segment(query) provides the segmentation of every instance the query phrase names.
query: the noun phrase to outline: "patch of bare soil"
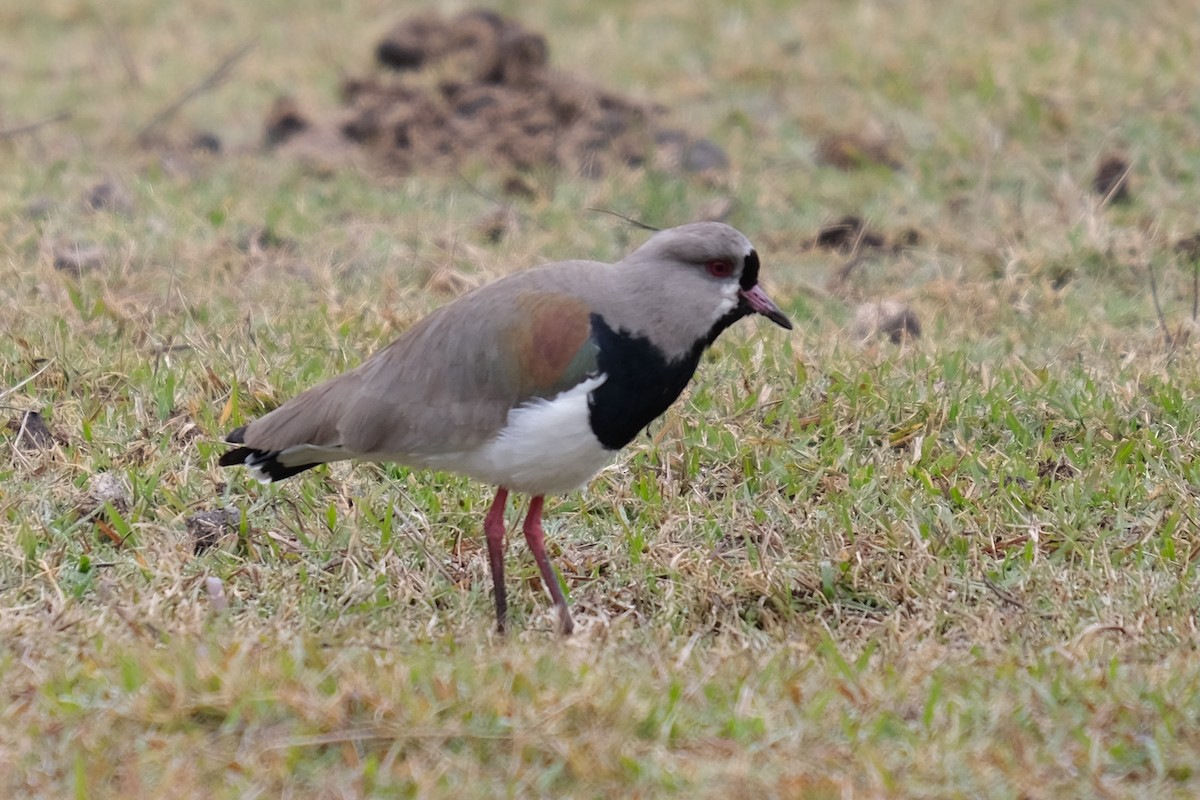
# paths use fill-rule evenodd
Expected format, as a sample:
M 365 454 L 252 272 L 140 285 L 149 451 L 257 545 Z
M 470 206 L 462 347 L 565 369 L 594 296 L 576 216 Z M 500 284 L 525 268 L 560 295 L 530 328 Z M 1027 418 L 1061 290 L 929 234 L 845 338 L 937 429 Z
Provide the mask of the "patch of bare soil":
M 853 215 L 847 215 L 834 222 L 823 225 L 815 236 L 805 242 L 807 248 L 851 253 L 869 250 L 889 249 L 897 251 L 917 246 L 921 240 L 921 234 L 913 229 L 906 229 L 890 239 L 880 232 L 867 227 L 863 218 Z
M 19 449 L 28 451 L 45 450 L 52 449 L 58 441 L 48 426 L 40 412 L 34 411 L 26 411 L 18 417 L 8 421 L 6 427 L 16 434 L 14 441 L 15 446 Z
M 1111 154 L 1102 159 L 1096 170 L 1092 184 L 1093 192 L 1108 202 L 1115 203 L 1125 203 L 1131 201 L 1131 194 L 1129 186 L 1129 177 L 1131 170 L 1131 165 L 1126 157 L 1120 154 Z
M 1200 263 L 1200 231 L 1197 231 L 1189 236 L 1177 240 L 1174 245 L 1174 250 L 1185 259 L 1188 263 Z
M 596 177 L 612 167 L 648 165 L 689 172 L 719 171 L 728 166 L 726 154 L 712 142 L 666 126 L 667 108 L 631 99 L 550 67 L 550 48 L 545 36 L 490 10 L 475 9 L 446 20 L 434 11 L 410 17 L 393 28 L 374 48 L 376 69 L 364 76 L 347 78 L 342 85 L 342 108 L 320 116 L 304 112 L 292 98 L 279 98 L 266 119 L 265 138 L 267 145 L 338 161 L 346 154 L 365 151 L 394 175 L 423 169 L 453 169 L 469 161 L 482 162 L 495 169 L 520 171 L 548 167 Z
M 908 339 L 915 339 L 921 337 L 921 325 L 915 312 L 905 303 L 898 300 L 887 299 L 876 302 L 861 303 L 856 309 L 851 329 L 855 336 L 865 342 L 875 337 L 880 336 L 888 338 L 892 343 L 899 344 Z
M 861 130 L 833 132 L 824 136 L 816 144 L 815 157 L 818 164 L 830 166 L 848 172 L 872 166 L 881 166 L 896 170 L 902 169 L 901 146 L 894 133 L 877 124 L 870 124 Z

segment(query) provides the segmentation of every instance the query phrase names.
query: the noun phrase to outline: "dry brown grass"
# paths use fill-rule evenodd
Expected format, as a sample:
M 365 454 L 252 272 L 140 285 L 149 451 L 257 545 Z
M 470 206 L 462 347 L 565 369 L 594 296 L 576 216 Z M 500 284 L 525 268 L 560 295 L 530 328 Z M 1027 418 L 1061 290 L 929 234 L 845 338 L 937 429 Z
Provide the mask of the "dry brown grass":
M 1194 260 L 1178 242 L 1196 231 L 1200 77 L 1189 61 L 1200 26 L 1189 4 L 910 3 L 499 5 L 548 37 L 556 66 L 672 109 L 676 123 L 720 142 L 733 164 L 720 178 L 625 169 L 594 180 L 534 171 L 516 197 L 487 169 L 399 178 L 290 159 L 261 150 L 262 120 L 279 92 L 328 108 L 342 75 L 366 69 L 372 45 L 404 9 L 380 2 L 271 4 L 129 2 L 113 9 L 72 0 L 0 8 L 0 422 L 41 411 L 54 441 L 32 448 L 0 426 L 0 792 L 6 796 L 626 796 L 929 797 L 1194 796 L 1200 776 L 1195 613 L 1198 500 Z M 553 502 L 549 533 L 582 630 L 559 641 L 531 559 L 512 547 L 514 636 L 496 639 L 479 528 L 488 491 L 463 479 L 345 464 L 267 489 L 213 466 L 222 431 L 371 352 L 432 307 L 512 269 L 571 254 L 615 258 L 643 235 L 585 207 L 605 207 L 663 226 L 720 207 L 759 245 L 767 279 L 803 325 L 792 338 L 748 326 L 722 340 L 687 397 L 584 493 Z M 920 339 L 858 341 L 855 306 L 903 300 L 922 323 Z M 224 83 L 194 99 L 141 146 L 136 131 L 249 38 L 256 44 Z M 834 251 L 812 246 L 822 225 L 854 215 L 885 244 Z M 1127 203 L 1094 194 L 1094 170 L 1113 153 L 1131 163 Z M 192 517 L 230 507 L 244 520 L 195 553 Z M 221 138 L 217 156 L 187 146 L 203 130 Z M 499 208 L 506 220 L 498 242 L 486 231 Z

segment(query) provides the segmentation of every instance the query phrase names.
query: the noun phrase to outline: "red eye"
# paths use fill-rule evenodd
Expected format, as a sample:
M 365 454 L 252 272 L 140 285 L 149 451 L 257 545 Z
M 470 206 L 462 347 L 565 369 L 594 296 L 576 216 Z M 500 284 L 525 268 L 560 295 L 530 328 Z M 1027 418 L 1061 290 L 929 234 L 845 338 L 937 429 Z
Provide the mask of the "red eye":
M 733 275 L 734 269 L 733 263 L 727 260 L 713 260 L 706 263 L 706 268 L 709 274 L 716 278 L 728 278 Z

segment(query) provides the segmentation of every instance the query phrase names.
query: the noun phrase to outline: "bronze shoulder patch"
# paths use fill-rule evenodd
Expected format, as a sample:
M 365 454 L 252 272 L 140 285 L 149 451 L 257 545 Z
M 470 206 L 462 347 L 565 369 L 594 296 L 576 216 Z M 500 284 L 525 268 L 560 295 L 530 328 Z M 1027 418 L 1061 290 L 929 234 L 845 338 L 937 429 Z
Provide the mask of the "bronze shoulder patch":
M 522 295 L 516 303 L 521 316 L 518 352 L 523 376 L 522 387 L 528 395 L 543 396 L 564 390 L 581 379 L 593 365 L 587 364 L 595 358 L 583 359 L 583 364 L 579 357 L 590 337 L 590 313 L 587 305 L 577 298 L 557 293 L 536 292 Z

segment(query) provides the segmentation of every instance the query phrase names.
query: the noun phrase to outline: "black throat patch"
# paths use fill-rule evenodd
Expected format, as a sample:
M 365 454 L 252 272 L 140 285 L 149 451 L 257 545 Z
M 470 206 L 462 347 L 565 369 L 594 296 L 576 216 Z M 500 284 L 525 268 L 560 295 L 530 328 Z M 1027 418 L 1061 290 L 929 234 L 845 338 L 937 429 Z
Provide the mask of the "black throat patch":
M 697 342 L 693 349 L 678 360 L 668 361 L 659 349 L 646 338 L 613 330 L 598 313 L 590 316 L 594 342 L 598 345 L 598 372 L 607 376 L 606 381 L 589 395 L 589 421 L 593 433 L 605 448 L 616 450 L 627 444 L 676 400 L 693 375 L 703 352 L 716 336 Z

